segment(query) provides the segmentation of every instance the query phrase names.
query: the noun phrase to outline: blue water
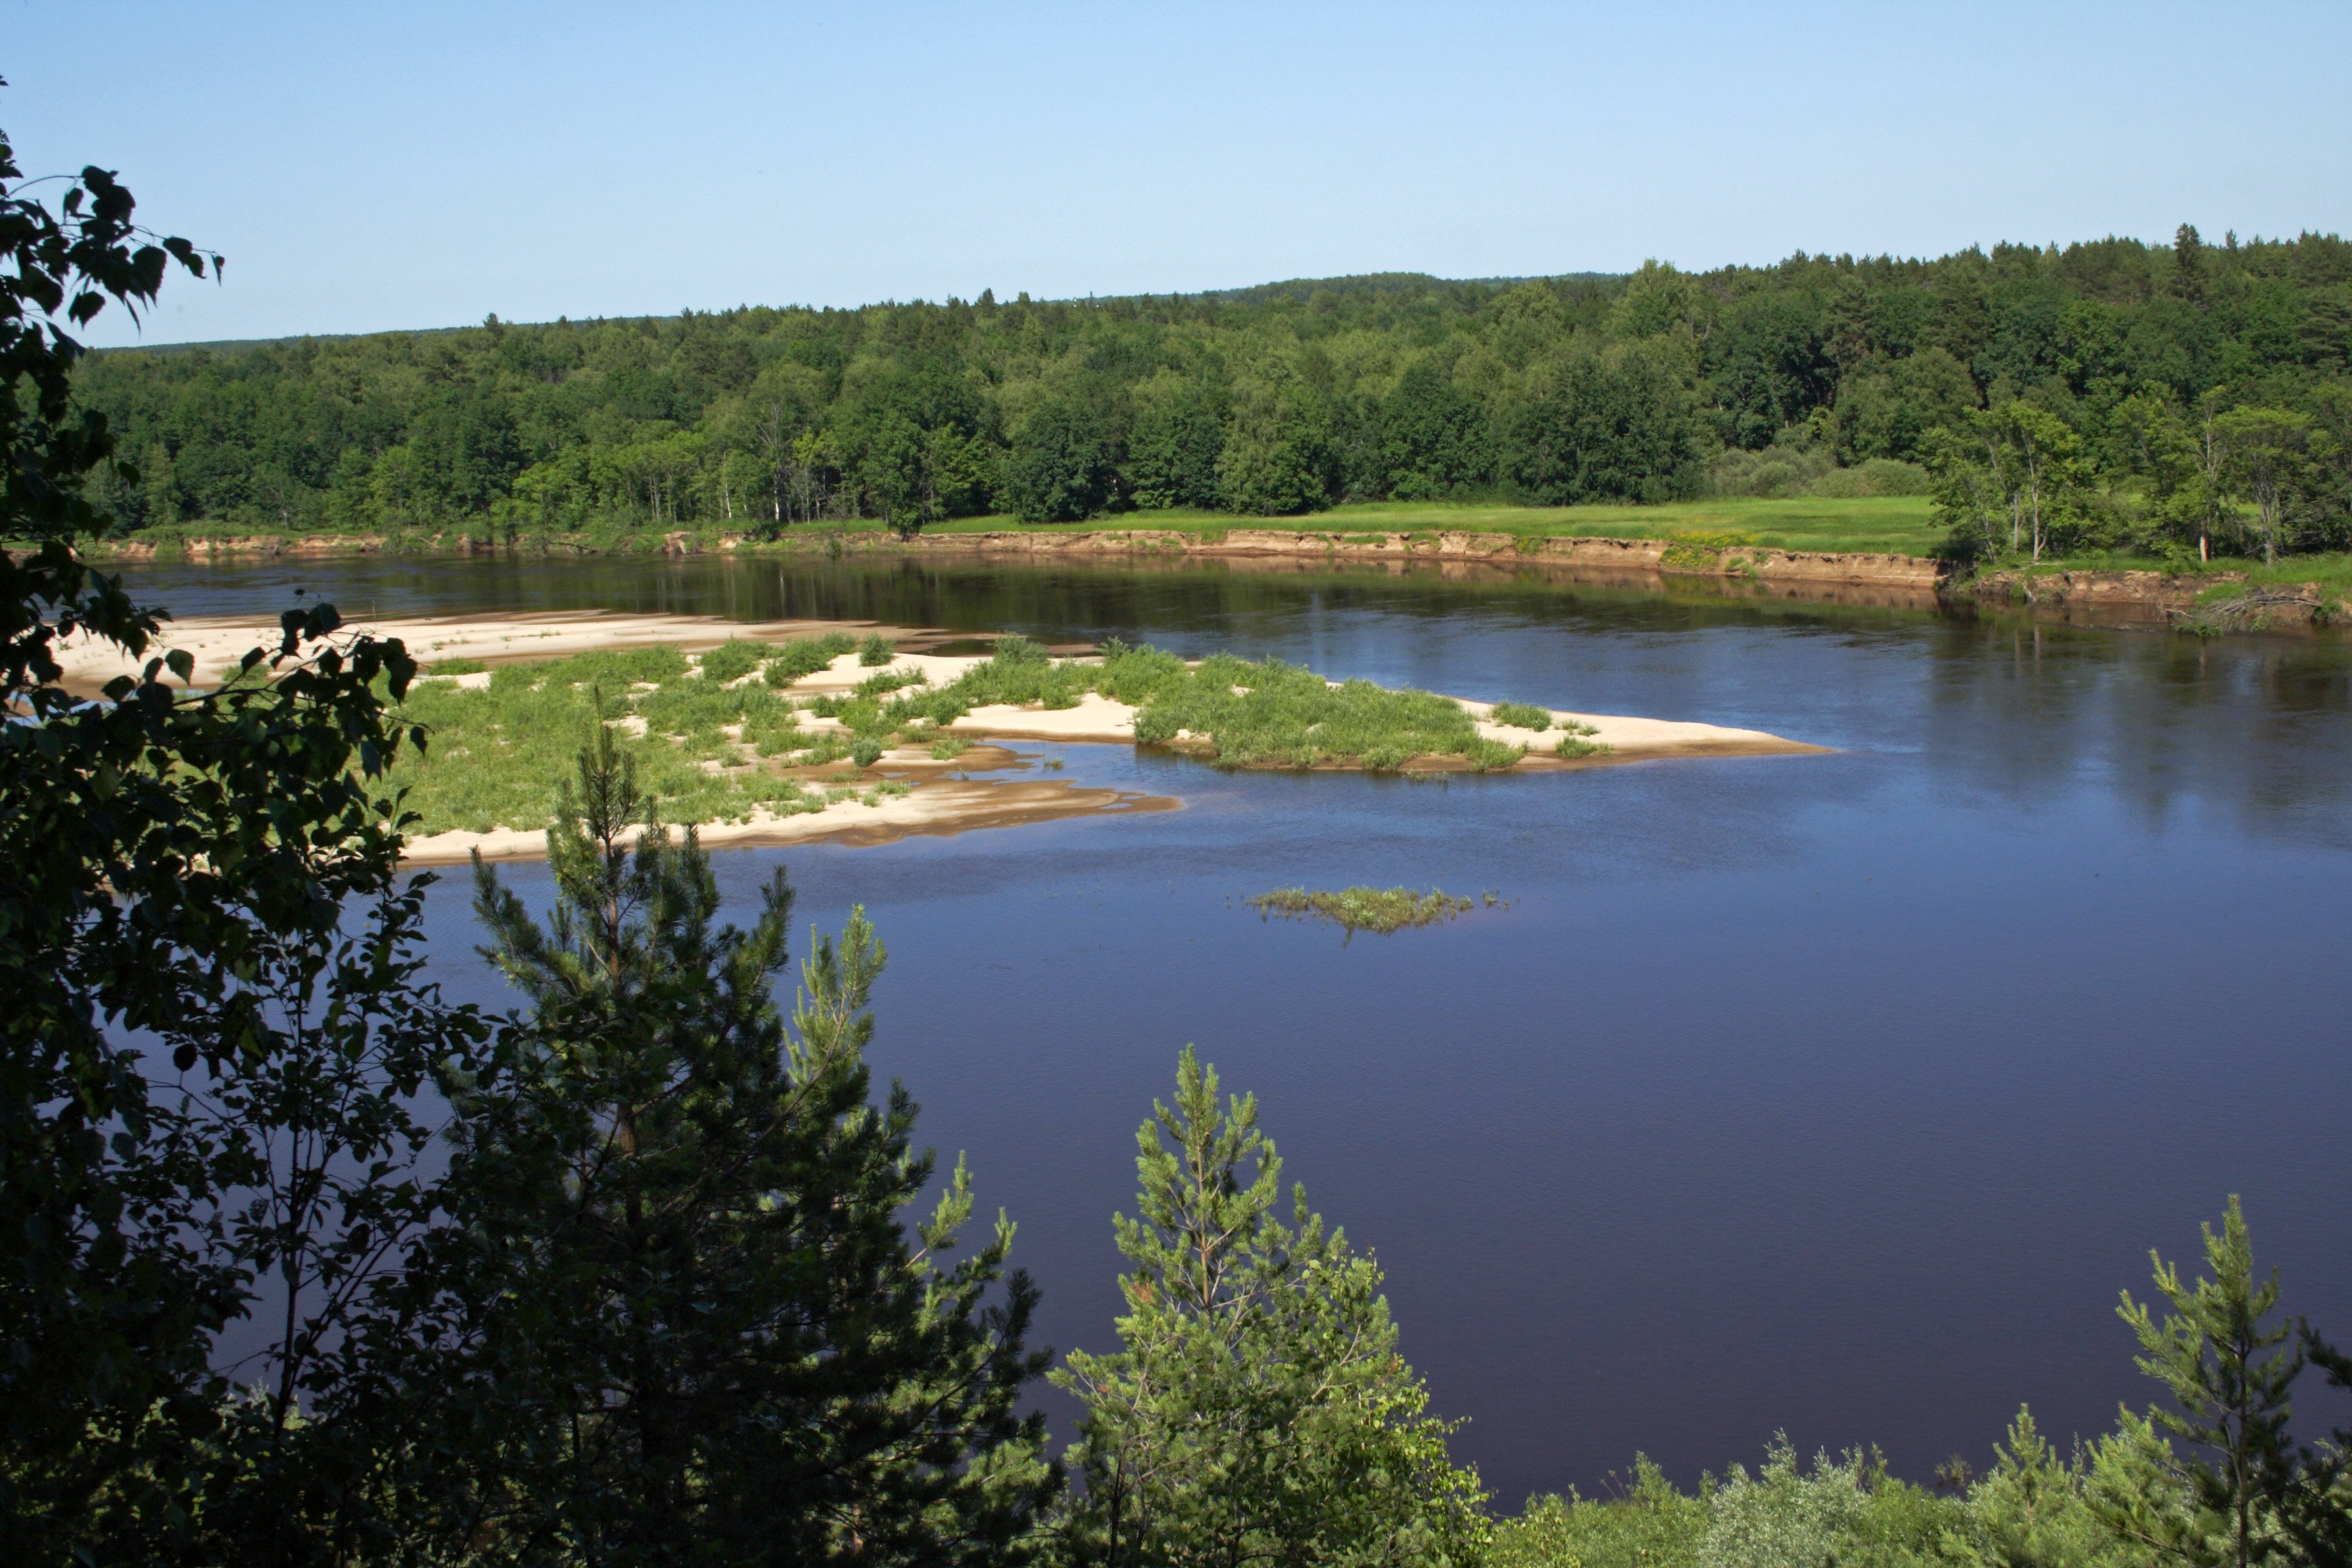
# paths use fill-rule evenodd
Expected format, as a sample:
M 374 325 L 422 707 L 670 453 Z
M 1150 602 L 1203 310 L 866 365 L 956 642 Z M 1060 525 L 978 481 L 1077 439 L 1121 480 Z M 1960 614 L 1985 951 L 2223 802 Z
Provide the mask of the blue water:
M 1406 1351 L 1504 1505 L 1572 1483 L 1589 1491 L 1643 1450 L 1686 1482 L 1786 1433 L 1801 1447 L 1874 1442 L 1913 1478 L 1956 1451 L 1979 1465 L 2020 1402 L 2058 1435 L 2105 1429 L 2119 1399 L 2146 1403 L 2116 1292 L 2146 1293 L 2149 1247 L 2181 1257 L 2231 1192 L 2242 1193 L 2259 1253 L 2284 1268 L 2289 1309 L 2352 1338 L 2352 1269 L 2343 1219 L 2351 1184 L 2352 658 L 2336 639 L 2204 641 L 1923 614 L 1688 600 L 1532 580 L 1473 584 L 1410 577 L 696 564 L 616 574 L 609 563 L 457 563 L 146 573 L 143 584 L 187 614 L 275 606 L 293 581 L 381 612 L 593 603 L 742 615 L 829 614 L 1284 656 L 1324 671 L 1473 696 L 1759 727 L 1838 749 L 1826 756 L 1654 763 L 1538 776 L 1428 782 L 1237 773 L 1105 746 L 1024 746 L 1072 779 L 1181 796 L 1182 812 L 1043 825 L 873 847 L 730 851 L 717 860 L 744 906 L 780 858 L 801 890 L 801 921 L 832 929 L 862 902 L 890 949 L 874 1059 L 923 1102 L 922 1133 L 1020 1223 L 1016 1255 L 1045 1289 L 1039 1338 L 1061 1349 L 1107 1346 L 1117 1302 L 1110 1213 L 1133 1207 L 1133 1135 L 1188 1040 L 1261 1106 L 1292 1178 L 1384 1267 Z M 1270 887 L 1429 884 L 1508 900 L 1446 927 L 1382 938 L 1260 919 L 1242 900 Z M 436 967 L 458 993 L 504 1006 L 454 879 L 436 895 Z

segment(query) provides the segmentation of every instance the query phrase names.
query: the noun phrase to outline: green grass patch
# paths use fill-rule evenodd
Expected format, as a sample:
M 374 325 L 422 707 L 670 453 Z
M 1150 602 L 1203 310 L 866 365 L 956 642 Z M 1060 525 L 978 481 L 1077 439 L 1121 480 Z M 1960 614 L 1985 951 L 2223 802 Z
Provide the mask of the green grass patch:
M 1676 536 L 1662 553 L 1661 565 L 1685 570 L 1710 570 L 1719 563 L 1726 550 L 1753 545 L 1757 542 L 1753 534 L 1737 531 L 1691 532 Z
M 1215 656 L 1189 669 L 1171 656 L 1139 648 L 1107 657 L 1099 689 L 1139 709 L 1135 729 L 1139 744 L 1164 744 L 1185 733 L 1203 741 L 1217 762 L 1234 766 L 1307 768 L 1328 763 L 1355 763 L 1373 772 L 1393 772 L 1415 758 L 1462 757 L 1482 770 L 1509 767 L 1526 752 L 1481 739 L 1468 712 L 1453 700 L 1419 690 L 1382 689 L 1361 679 L 1333 685 L 1313 672 L 1273 658 L 1253 664 L 1227 656 Z
M 1625 504 L 1546 508 L 1494 503 L 1394 501 L 1351 504 L 1298 516 L 1258 517 L 1201 511 L 1137 511 L 1071 524 L 1021 524 L 1009 516 L 971 518 L 933 524 L 927 532 L 1068 532 L 1090 531 L 1167 531 L 1218 541 L 1233 529 L 1268 529 L 1307 531 L 1456 532 L 1503 533 L 1534 542 L 1547 537 L 1680 538 L 1695 535 L 1738 535 L 1737 542 L 1779 549 L 1928 555 L 1943 541 L 1946 530 L 1935 522 L 1931 500 L 1925 496 L 1810 497 L 1786 498 L 1718 497 L 1653 506 Z
M 778 646 L 763 668 L 762 679 L 770 687 L 782 688 L 829 668 L 834 659 L 856 649 L 856 641 L 845 634 L 835 633 L 790 640 Z
M 1490 721 L 1497 724 L 1539 731 L 1550 729 L 1552 716 L 1547 710 L 1526 703 L 1507 701 L 1495 704 L 1489 715 Z
M 749 675 L 767 662 L 772 652 L 769 645 L 750 639 L 730 638 L 701 655 L 698 663 L 700 673 L 706 680 L 721 684 L 731 682 Z
M 803 733 L 791 700 L 761 685 L 725 686 L 697 672 L 676 647 L 656 646 L 499 667 L 485 688 L 463 689 L 443 681 L 415 685 L 397 710 L 403 722 L 425 724 L 431 741 L 424 756 L 404 752 L 392 777 L 421 820 L 413 831 L 536 829 L 551 822 L 559 782 L 572 777 L 573 759 L 599 721 L 644 735 L 633 748 L 641 789 L 656 802 L 666 820 L 680 824 L 745 820 L 756 807 L 783 815 L 822 807 L 825 798 L 764 764 L 817 765 L 847 753 L 849 744 Z
M 1449 895 L 1435 888 L 1423 892 L 1402 887 L 1383 889 L 1357 886 L 1332 891 L 1313 891 L 1301 888 L 1280 889 L 1255 896 L 1246 901 L 1267 921 L 1276 916 L 1340 924 L 1350 937 L 1362 930 L 1383 934 L 1446 922 L 1473 909 L 1475 900 Z
M 1593 727 L 1567 723 L 1561 726 L 1561 733 L 1554 747 L 1554 754 L 1563 760 L 1591 756 L 1604 752 L 1608 748 L 1586 738 L 1598 732 Z
M 877 715 L 879 722 L 900 728 L 919 719 L 943 728 L 974 708 L 1000 704 L 1067 710 L 1090 689 L 1138 710 L 1134 735 L 1140 745 L 1182 744 L 1229 766 L 1300 769 L 1332 763 L 1392 773 L 1414 759 L 1463 759 L 1482 771 L 1508 768 L 1527 754 L 1525 749 L 1482 739 L 1470 714 L 1452 699 L 1413 689 L 1388 689 L 1358 679 L 1334 685 L 1309 670 L 1274 659 L 1253 663 L 1220 654 L 1192 667 L 1164 650 L 1107 643 L 1099 666 L 1052 660 L 1033 641 L 1002 638 L 992 657 L 950 685 L 900 698 Z M 846 706 L 834 716 L 855 724 Z
M 483 659 L 472 658 L 455 658 L 432 661 L 423 667 L 423 672 L 434 676 L 451 677 L 485 672 L 490 668 Z

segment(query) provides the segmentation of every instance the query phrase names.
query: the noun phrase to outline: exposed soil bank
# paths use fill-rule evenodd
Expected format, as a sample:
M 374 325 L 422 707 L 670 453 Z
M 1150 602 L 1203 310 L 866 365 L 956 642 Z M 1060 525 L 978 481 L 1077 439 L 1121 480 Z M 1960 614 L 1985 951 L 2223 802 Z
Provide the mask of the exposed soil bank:
M 1985 574 L 1957 589 L 1984 605 L 2022 607 L 2037 616 L 2083 625 L 2175 629 L 2206 634 L 2233 632 L 2310 632 L 2352 620 L 2352 599 L 2314 584 L 2249 584 L 2245 572 L 2225 572 L 2191 575 L 2144 571 L 2061 571 L 2036 573 L 2008 571 Z
M 1239 571 L 1291 572 L 1369 563 L 1471 582 L 1536 571 L 1565 580 L 1646 591 L 1707 584 L 1729 595 L 1921 610 L 1957 605 L 2000 607 L 2076 624 L 2219 632 L 2307 630 L 2352 618 L 2352 601 L 2313 584 L 2284 584 L 2228 594 L 2246 574 L 2230 570 L 2185 575 L 2137 570 L 2002 571 L 1957 578 L 1947 562 L 1905 554 L 1800 551 L 1684 540 L 1536 535 L 1457 531 L 1396 531 L 1240 527 L 1221 531 L 1073 527 L 923 535 L 906 542 L 880 531 L 846 531 L 818 527 L 767 542 L 739 533 L 673 532 L 605 552 L 583 536 L 551 536 L 509 548 L 456 535 L 341 534 L 217 536 L 158 542 L 136 539 L 101 542 L 92 552 L 100 560 L 126 563 L 166 557 L 200 561 L 420 552 L 458 554 L 653 552 L 670 556 L 804 552 L 908 555 L 928 560 L 1116 563 L 1126 566 L 1213 559 Z

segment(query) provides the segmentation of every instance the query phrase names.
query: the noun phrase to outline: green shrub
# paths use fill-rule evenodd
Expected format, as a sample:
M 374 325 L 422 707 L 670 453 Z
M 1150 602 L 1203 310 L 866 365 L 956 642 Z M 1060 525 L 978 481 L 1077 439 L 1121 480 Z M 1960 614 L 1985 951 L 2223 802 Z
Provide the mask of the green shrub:
M 992 661 L 999 664 L 1044 663 L 1051 657 L 1045 646 L 1024 635 L 1008 633 L 1002 635 L 995 640 L 992 651 Z
M 772 710 L 745 722 L 743 739 L 763 758 L 783 755 L 802 747 L 807 738 L 799 729 L 797 710 L 780 701 Z
M 769 658 L 772 651 L 767 645 L 749 639 L 731 638 L 705 652 L 699 661 L 700 671 L 705 679 L 720 684 L 733 682 L 760 668 Z
M 1490 721 L 1497 724 L 1541 731 L 1548 730 L 1552 722 L 1549 711 L 1530 704 L 1510 701 L 1495 704 L 1489 715 Z
M 768 685 L 778 688 L 787 687 L 800 679 L 827 668 L 836 658 L 857 649 L 856 641 L 845 634 L 835 633 L 791 640 L 782 645 L 764 668 L 763 678 Z
M 925 684 L 928 678 L 919 670 L 905 671 L 886 671 L 866 679 L 855 689 L 857 695 L 863 697 L 879 697 L 908 687 Z
M 897 650 L 892 641 L 877 631 L 867 635 L 856 645 L 860 665 L 868 668 L 877 668 L 890 664 L 897 658 Z
M 794 760 L 795 765 L 813 768 L 824 766 L 850 756 L 854 738 L 837 731 L 814 737 L 808 746 Z
M 1692 1568 L 1709 1524 L 1707 1500 L 1679 1492 L 1646 1457 L 1636 1456 L 1634 1485 L 1622 1497 L 1601 1500 L 1551 1495 L 1532 1499 L 1518 1518 L 1498 1523 L 1489 1561 L 1498 1568 Z
M 1526 745 L 1509 745 L 1482 738 L 1475 738 L 1465 746 L 1462 752 L 1477 771 L 1504 771 L 1515 765 L 1528 753 Z
M 849 756 L 854 764 L 861 770 L 874 766 L 883 754 L 884 747 L 880 742 L 869 736 L 861 735 L 851 746 Z

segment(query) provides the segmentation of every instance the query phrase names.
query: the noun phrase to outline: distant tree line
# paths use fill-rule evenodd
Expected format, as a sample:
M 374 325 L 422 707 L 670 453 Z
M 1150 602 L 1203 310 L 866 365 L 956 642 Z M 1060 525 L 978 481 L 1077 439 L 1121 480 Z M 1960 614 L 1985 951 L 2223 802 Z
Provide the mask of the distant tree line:
M 1398 274 L 1181 297 L 887 304 L 854 310 L 751 309 L 658 319 L 520 325 L 89 355 L 78 369 L 77 395 L 106 416 L 140 480 L 99 477 L 96 496 L 126 528 L 202 521 L 278 529 L 435 530 L 491 539 L 718 526 L 767 533 L 824 519 L 877 517 L 908 531 L 938 519 L 1004 511 L 1037 522 L 1175 507 L 1298 515 L 1345 500 L 1486 499 L 1548 505 L 1734 494 L 1934 492 L 1967 552 L 2125 548 L 2188 553 L 2342 548 L 2352 537 L 2352 247 L 2332 235 L 2210 246 L 2185 225 L 2169 247 L 2114 238 L 2060 248 L 2003 246 L 1927 260 L 1811 257 L 1693 275 L 1653 262 L 1633 275 L 1473 285 Z

